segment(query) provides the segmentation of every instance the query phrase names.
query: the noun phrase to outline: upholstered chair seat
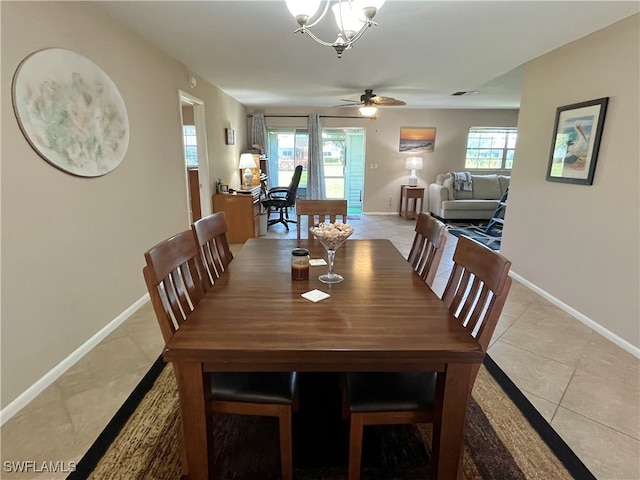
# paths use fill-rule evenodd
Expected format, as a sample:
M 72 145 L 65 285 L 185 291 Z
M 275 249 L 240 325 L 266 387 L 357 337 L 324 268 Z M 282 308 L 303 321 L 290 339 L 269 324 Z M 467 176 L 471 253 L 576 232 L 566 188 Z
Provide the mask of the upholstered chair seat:
M 436 372 L 376 372 L 374 373 L 352 373 L 346 376 L 348 401 L 350 412 L 377 412 L 433 409 L 435 400 Z
M 211 375 L 212 389 L 212 396 L 214 400 L 267 404 L 292 404 L 295 397 L 297 378 L 296 372 L 275 372 L 257 373 L 251 372 L 245 373 L 239 372 L 231 373 L 215 373 Z

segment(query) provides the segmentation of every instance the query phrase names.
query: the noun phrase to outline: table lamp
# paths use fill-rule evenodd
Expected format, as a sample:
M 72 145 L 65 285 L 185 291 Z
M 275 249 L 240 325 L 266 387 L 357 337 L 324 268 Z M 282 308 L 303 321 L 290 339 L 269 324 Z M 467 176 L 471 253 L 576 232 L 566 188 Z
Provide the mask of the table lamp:
M 417 181 L 416 170 L 421 170 L 423 167 L 423 161 L 422 157 L 407 157 L 405 167 L 407 169 L 412 171 L 409 177 L 408 184 L 410 186 L 417 186 Z
M 243 153 L 240 157 L 239 168 L 244 170 L 243 174 L 244 184 L 244 189 L 250 189 L 252 185 L 253 178 L 253 174 L 252 169 L 257 167 L 256 166 L 253 155 L 249 153 Z

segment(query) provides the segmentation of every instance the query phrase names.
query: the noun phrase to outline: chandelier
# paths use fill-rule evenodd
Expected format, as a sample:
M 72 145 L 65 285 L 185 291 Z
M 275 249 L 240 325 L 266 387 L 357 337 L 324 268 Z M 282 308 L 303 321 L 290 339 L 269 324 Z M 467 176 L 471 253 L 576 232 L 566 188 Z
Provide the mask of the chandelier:
M 339 59 L 344 51 L 350 49 L 355 42 L 360 38 L 369 27 L 377 24 L 372 20 L 384 2 L 384 0 L 335 0 L 331 6 L 332 0 L 286 0 L 287 7 L 300 26 L 294 33 L 305 33 L 322 46 L 333 47 L 337 53 Z M 319 23 L 326 15 L 330 6 L 339 30 L 336 40 L 332 42 L 326 42 L 317 37 L 310 29 Z M 316 17 L 322 1 L 326 2 L 320 15 Z

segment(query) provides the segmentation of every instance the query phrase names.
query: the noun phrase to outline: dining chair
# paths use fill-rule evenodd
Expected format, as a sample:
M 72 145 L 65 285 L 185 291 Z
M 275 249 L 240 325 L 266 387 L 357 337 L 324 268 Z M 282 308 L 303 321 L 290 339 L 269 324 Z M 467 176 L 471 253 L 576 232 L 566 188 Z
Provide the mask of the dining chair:
M 192 230 L 199 248 L 204 270 L 203 274 L 204 280 L 203 285 L 206 291 L 212 286 L 217 278 L 224 272 L 233 258 L 226 236 L 228 229 L 224 212 L 217 212 L 195 221 L 192 225 Z
M 270 189 L 267 194 L 267 198 L 261 201 L 263 207 L 267 210 L 268 226 L 280 223 L 284 224 L 287 231 L 289 230 L 288 223 L 295 223 L 295 220 L 289 219 L 289 208 L 294 206 L 296 201 L 297 193 L 303 169 L 302 165 L 296 166 L 290 183 L 288 187 L 275 187 Z M 276 219 L 269 219 L 271 213 L 277 211 L 280 216 Z
M 434 217 L 424 213 L 419 213 L 416 224 L 414 240 L 407 260 L 429 287 L 431 287 L 440 263 L 446 241 L 446 225 Z
M 269 416 L 278 417 L 282 476 L 283 480 L 292 480 L 292 411 L 297 410 L 297 372 L 231 372 L 211 373 L 204 383 L 211 386 L 208 399 L 211 413 Z M 199 248 L 192 230 L 187 230 L 158 243 L 144 254 L 146 262 L 143 273 L 153 307 L 165 341 L 169 341 L 180 326 L 189 316 L 204 295 L 204 289 L 202 281 L 202 268 Z M 185 453 L 183 449 L 183 461 Z
M 301 200 L 296 201 L 297 229 L 297 239 L 301 239 L 301 218 L 306 216 L 307 220 L 307 227 L 313 226 L 323 222 L 329 222 L 334 223 L 340 216 L 342 222 L 346 224 L 347 216 L 347 200 Z M 307 236 L 309 233 L 307 228 Z
M 360 373 L 349 373 L 345 375 L 343 395 L 343 416 L 350 419 L 349 480 L 358 480 L 360 476 L 363 427 L 367 425 L 426 423 L 434 423 L 434 429 L 440 428 L 436 404 L 437 393 L 441 394 L 444 387 L 444 378 L 435 372 L 364 372 Z M 449 310 L 476 339 L 485 353 L 498 321 L 511 285 L 511 279 L 508 275 L 511 264 L 505 257 L 474 240 L 461 235 L 453 255 L 454 265 L 443 295 L 443 301 Z M 480 365 L 474 366 L 468 388 L 472 390 Z

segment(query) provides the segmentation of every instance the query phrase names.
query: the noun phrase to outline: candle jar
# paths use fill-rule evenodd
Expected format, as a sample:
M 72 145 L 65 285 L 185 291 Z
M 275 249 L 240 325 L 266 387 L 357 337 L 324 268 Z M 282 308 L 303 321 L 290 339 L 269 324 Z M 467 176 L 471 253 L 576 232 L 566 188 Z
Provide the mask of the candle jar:
M 309 276 L 309 260 L 310 258 L 308 250 L 303 248 L 297 248 L 292 251 L 291 258 L 291 274 L 292 280 L 308 280 Z

